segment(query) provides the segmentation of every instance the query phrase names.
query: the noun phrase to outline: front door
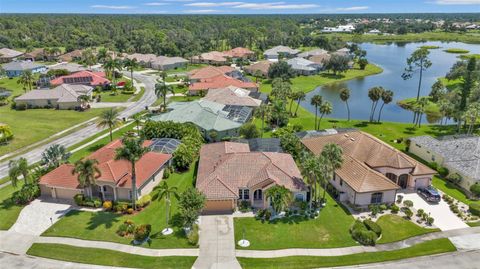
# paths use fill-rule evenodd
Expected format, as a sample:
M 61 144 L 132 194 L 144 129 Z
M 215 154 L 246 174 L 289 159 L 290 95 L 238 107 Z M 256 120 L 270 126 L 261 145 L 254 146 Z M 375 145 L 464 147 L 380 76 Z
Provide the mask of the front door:
M 402 189 L 406 189 L 408 184 L 408 175 L 406 174 L 404 174 L 400 176 L 398 180 L 398 183 L 397 183 Z

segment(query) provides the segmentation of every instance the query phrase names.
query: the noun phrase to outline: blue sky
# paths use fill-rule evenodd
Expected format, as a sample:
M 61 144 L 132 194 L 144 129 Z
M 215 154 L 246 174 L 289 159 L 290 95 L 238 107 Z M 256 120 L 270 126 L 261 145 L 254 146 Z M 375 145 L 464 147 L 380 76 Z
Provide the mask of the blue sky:
M 272 0 L 268 1 L 250 0 L 226 0 L 222 1 L 206 0 L 85 0 L 0 0 L 0 13 L 122 13 L 183 14 L 227 14 L 306 13 L 402 13 L 451 12 L 480 12 L 480 0 L 315 0 Z

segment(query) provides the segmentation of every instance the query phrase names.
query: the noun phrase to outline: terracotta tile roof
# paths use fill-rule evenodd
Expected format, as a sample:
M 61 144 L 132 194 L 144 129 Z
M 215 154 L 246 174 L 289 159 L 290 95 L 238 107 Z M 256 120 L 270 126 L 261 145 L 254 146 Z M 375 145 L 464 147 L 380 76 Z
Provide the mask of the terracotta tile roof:
M 206 195 L 208 199 L 228 199 L 237 198 L 239 188 L 262 188 L 271 184 L 275 184 L 282 185 L 293 191 L 298 190 L 304 190 L 306 186 L 303 181 L 300 172 L 291 155 L 283 153 L 263 152 L 250 152 L 248 144 L 228 142 L 222 142 L 204 145 L 201 149 L 200 156 L 199 169 L 197 175 L 197 180 L 196 187 Z
M 226 62 L 229 60 L 225 57 L 229 56 L 226 53 L 222 52 L 214 51 L 210 51 L 212 52 L 202 53 L 202 54 L 198 56 L 194 56 L 193 59 L 198 60 L 204 61 L 219 62 Z
M 245 66 L 244 69 L 249 72 L 253 74 L 258 70 L 264 75 L 266 76 L 270 67 L 271 64 L 273 64 L 273 62 L 267 60 L 265 61 L 261 61 L 248 66 Z
M 209 66 L 201 68 L 190 71 L 188 75 L 190 79 L 197 80 L 206 79 L 229 73 L 235 70 L 233 69 L 235 68 L 228 66 L 220 66 L 218 67 Z
M 106 77 L 104 72 L 95 72 L 84 70 L 85 71 L 80 71 L 69 75 L 63 76 L 58 77 L 50 81 L 51 84 L 55 86 L 65 83 L 70 84 L 87 84 L 94 87 L 97 86 L 101 86 L 111 83 Z
M 203 79 L 190 85 L 189 88 L 190 91 L 197 91 L 213 89 L 223 88 L 231 86 L 252 90 L 258 90 L 258 84 L 251 82 L 244 82 L 240 80 L 230 77 L 226 75 L 220 75 L 207 79 Z
M 254 52 L 246 48 L 240 47 L 239 47 L 223 52 L 228 56 L 234 58 L 243 58 L 251 56 L 255 54 Z
M 364 169 L 374 170 L 372 168 L 388 167 L 396 169 L 411 169 L 411 175 L 431 175 L 436 173 L 436 172 L 405 154 L 369 134 L 358 131 L 321 136 L 311 138 L 303 139 L 302 142 L 308 149 L 316 155 L 320 154 L 326 144 L 333 143 L 337 144 L 343 149 L 344 157 L 351 158 L 360 163 L 365 164 Z M 345 162 L 343 169 L 348 169 L 352 171 L 357 171 L 361 167 L 351 162 Z M 350 185 L 356 185 L 352 178 L 352 182 L 346 182 Z M 368 184 L 364 186 L 370 186 Z
M 121 140 L 115 140 L 88 156 L 87 159 L 95 159 L 99 162 L 98 167 L 102 174 L 97 179 L 97 181 L 113 182 L 118 187 L 122 187 L 129 188 L 131 185 L 131 163 L 125 160 L 115 160 L 116 150 L 122 146 Z M 136 183 L 137 187 L 141 187 L 152 175 L 171 159 L 172 155 L 154 152 L 147 152 L 136 164 Z M 55 187 L 58 186 L 70 186 L 70 188 L 77 188 L 78 183 L 76 175 L 68 177 L 64 176 L 66 170 L 69 166 L 70 172 L 69 170 L 70 175 L 74 165 L 70 164 L 63 165 L 49 173 L 40 179 L 40 183 Z M 152 141 L 148 140 L 142 144 L 146 147 L 151 145 Z M 61 175 L 63 176 L 60 178 L 56 176 Z
M 73 58 L 78 58 L 82 57 L 82 54 L 83 50 L 81 50 L 77 49 L 77 50 L 72 51 L 59 56 L 59 59 L 66 62 L 69 62 L 73 60 Z
M 40 184 L 55 187 L 71 189 L 75 189 L 80 188 L 77 179 L 77 175 L 71 173 L 74 169 L 74 165 L 70 164 L 63 164 L 58 167 L 40 178 Z
M 249 96 L 250 91 L 240 88 L 229 86 L 230 87 L 209 90 L 207 94 L 204 99 L 214 102 L 226 105 L 246 106 L 253 107 L 259 107 L 262 101 Z

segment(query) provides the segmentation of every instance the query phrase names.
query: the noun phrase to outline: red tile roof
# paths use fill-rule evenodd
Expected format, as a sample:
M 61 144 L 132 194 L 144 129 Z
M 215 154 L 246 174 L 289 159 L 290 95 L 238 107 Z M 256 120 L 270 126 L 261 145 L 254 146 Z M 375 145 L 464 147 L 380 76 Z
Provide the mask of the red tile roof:
M 121 140 L 115 140 L 88 156 L 87 159 L 95 159 L 99 162 L 98 167 L 102 174 L 97 179 L 97 181 L 103 181 L 115 183 L 117 187 L 124 187 L 129 188 L 131 185 L 131 164 L 125 160 L 115 160 L 116 150 L 122 146 Z M 171 159 L 172 155 L 154 152 L 147 152 L 136 164 L 136 183 L 137 187 L 142 186 L 156 172 Z M 72 175 L 73 165 L 69 164 L 64 164 L 44 176 L 40 179 L 40 183 L 54 187 L 74 188 L 78 188 L 77 175 Z M 152 141 L 148 140 L 142 144 L 146 147 L 151 145 Z
M 232 49 L 224 52 L 224 54 L 230 57 L 237 58 L 243 58 L 251 56 L 255 54 L 254 52 L 246 48 L 241 47 L 237 47 L 237 48 Z
M 196 69 L 189 72 L 189 78 L 193 80 L 197 80 L 211 78 L 220 75 L 226 74 L 230 72 L 234 71 L 234 68 L 229 66 L 220 66 L 218 67 L 208 66 L 202 68 Z
M 190 85 L 189 88 L 190 91 L 197 91 L 213 89 L 223 88 L 231 86 L 242 88 L 250 90 L 258 90 L 258 84 L 251 82 L 244 82 L 226 75 L 220 75 L 207 79 L 203 79 Z
M 55 86 L 60 85 L 64 83 L 71 84 L 84 84 L 92 86 L 101 86 L 111 83 L 106 77 L 104 72 L 95 72 L 84 70 L 86 71 L 80 71 L 69 75 L 63 76 L 58 77 L 50 81 L 51 84 Z

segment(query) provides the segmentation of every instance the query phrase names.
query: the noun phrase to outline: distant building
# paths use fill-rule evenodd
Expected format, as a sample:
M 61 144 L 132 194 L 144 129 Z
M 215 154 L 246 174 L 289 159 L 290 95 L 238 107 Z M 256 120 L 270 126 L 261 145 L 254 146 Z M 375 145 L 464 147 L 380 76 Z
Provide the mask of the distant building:
M 71 73 L 80 72 L 78 71 L 83 71 L 87 70 L 87 68 L 80 64 L 72 62 L 63 62 L 54 65 L 50 65 L 48 68 L 50 70 L 66 70 Z
M 259 85 L 253 82 L 245 81 L 238 79 L 225 75 L 219 75 L 214 77 L 206 79 L 203 79 L 190 85 L 189 88 L 189 94 L 195 95 L 201 92 L 207 92 L 212 89 L 217 89 L 232 86 L 239 88 L 241 88 L 252 91 L 258 91 Z
M 73 50 L 73 51 L 65 53 L 65 54 L 58 56 L 58 59 L 63 62 L 68 62 L 77 61 L 81 60 L 82 56 L 83 50 Z
M 54 86 L 64 84 L 75 84 L 86 85 L 94 87 L 98 86 L 103 87 L 109 85 L 110 81 L 106 77 L 104 72 L 94 72 L 86 70 L 85 71 L 81 71 L 64 76 L 57 77 L 49 82 Z
M 73 109 L 80 108 L 82 104 L 79 100 L 80 96 L 84 95 L 92 97 L 93 88 L 88 86 L 80 85 L 75 85 L 63 84 L 52 89 L 41 89 L 29 91 L 26 93 L 14 99 L 17 106 L 18 105 L 25 105 L 29 108 L 40 108 L 49 107 L 59 109 Z
M 306 75 L 304 76 L 313 75 L 319 73 L 320 70 L 322 66 L 316 63 L 303 58 L 297 57 L 298 58 L 294 58 L 287 60 L 287 64 L 299 75 Z
M 140 65 L 147 68 L 151 68 L 159 70 L 167 70 L 179 68 L 187 66 L 188 60 L 184 59 L 180 57 L 176 57 L 158 56 L 154 54 L 148 54 L 134 53 L 126 56 L 124 58 L 132 59 L 136 59 Z
M 327 33 L 340 33 L 344 32 L 349 33 L 353 32 L 355 30 L 355 26 L 351 24 L 346 24 L 348 25 L 342 25 L 335 27 L 324 27 L 322 31 L 322 32 Z
M 254 98 L 251 91 L 239 88 L 232 86 L 228 86 L 230 87 L 209 90 L 207 95 L 202 99 L 226 105 L 244 106 L 251 107 L 257 107 L 262 104 L 262 100 Z
M 265 51 L 264 53 L 264 57 L 269 60 L 274 61 L 276 61 L 281 58 L 291 58 L 296 56 L 300 51 L 296 49 L 293 49 L 289 47 L 285 46 L 277 46 L 272 48 Z
M 374 30 L 371 30 L 367 33 L 370 34 L 378 34 L 376 35 L 383 33 L 381 31 L 377 29 L 372 29 Z
M 312 50 L 303 52 L 297 55 L 299 57 L 303 58 L 308 59 L 313 56 L 324 55 L 328 55 L 328 51 L 327 51 L 323 49 L 314 49 Z
M 4 63 L 14 61 L 25 53 L 18 51 L 7 48 L 1 48 L 0 51 L 0 63 Z
M 192 63 L 196 63 L 199 64 L 201 63 L 213 65 L 227 65 L 229 64 L 229 60 L 226 54 L 222 52 L 214 51 L 210 51 L 212 52 L 203 53 L 197 56 L 192 57 Z
M 267 78 L 268 76 L 268 72 L 270 67 L 273 63 L 272 61 L 264 60 L 266 61 L 261 61 L 250 65 L 248 66 L 243 67 L 243 69 L 245 72 L 246 73 L 253 76 L 257 74 L 257 70 L 263 77 Z
M 37 73 L 44 72 L 48 69 L 47 68 L 46 66 L 42 64 L 37 64 L 33 62 L 27 61 L 12 61 L 14 62 L 10 62 L 3 65 L 3 69 L 5 70 L 6 74 L 9 78 L 21 76 L 25 71 L 29 70 L 33 73 Z

